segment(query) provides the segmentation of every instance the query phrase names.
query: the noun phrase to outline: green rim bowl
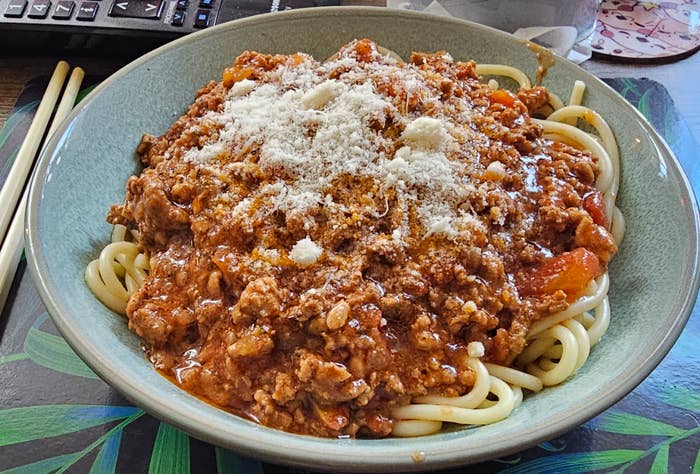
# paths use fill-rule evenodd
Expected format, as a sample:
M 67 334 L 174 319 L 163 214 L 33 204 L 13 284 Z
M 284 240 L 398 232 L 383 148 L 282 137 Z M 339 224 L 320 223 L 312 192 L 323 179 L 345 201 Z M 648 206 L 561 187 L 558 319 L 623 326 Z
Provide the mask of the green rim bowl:
M 27 217 L 27 244 L 29 267 L 45 305 L 65 339 L 98 375 L 149 413 L 205 441 L 269 461 L 311 468 L 351 471 L 398 471 L 431 469 L 475 462 L 523 449 L 571 429 L 609 407 L 639 384 L 664 357 L 681 331 L 695 301 L 698 288 L 698 214 L 696 201 L 686 178 L 672 152 L 641 114 L 605 84 L 566 60 L 556 59 L 543 84 L 567 98 L 575 78 L 587 82 L 585 102 L 608 120 L 619 141 L 622 157 L 622 182 L 618 203 L 627 221 L 627 235 L 610 269 L 612 320 L 609 330 L 580 371 L 567 382 L 531 396 L 505 420 L 485 427 L 458 429 L 413 439 L 326 439 L 290 434 L 260 426 L 216 408 L 188 394 L 157 374 L 142 352 L 138 338 L 128 330 L 125 320 L 97 302 L 84 283 L 83 270 L 109 240 L 110 227 L 104 220 L 111 204 L 123 201 L 126 178 L 138 171 L 135 149 L 143 132 L 159 135 L 187 108 L 198 88 L 215 78 L 244 50 L 278 53 L 308 52 L 322 60 L 353 38 L 367 37 L 407 58 L 411 51 L 447 50 L 458 60 L 511 64 L 533 76 L 537 66 L 535 54 L 513 37 L 477 24 L 412 12 L 361 7 L 305 9 L 238 20 L 174 41 L 129 64 L 104 82 L 82 101 L 51 139 L 34 174 Z

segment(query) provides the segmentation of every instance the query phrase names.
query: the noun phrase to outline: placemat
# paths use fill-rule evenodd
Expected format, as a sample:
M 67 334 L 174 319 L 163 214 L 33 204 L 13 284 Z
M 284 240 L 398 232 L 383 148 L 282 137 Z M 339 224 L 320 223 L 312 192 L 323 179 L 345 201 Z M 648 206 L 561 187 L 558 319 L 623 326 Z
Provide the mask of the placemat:
M 37 295 L 23 258 L 7 303 L 0 317 L 0 474 L 15 473 L 85 472 L 96 473 L 230 473 L 275 474 L 308 472 L 260 462 L 202 442 L 146 414 L 97 377 L 74 353 L 57 332 Z M 700 309 L 696 306 L 689 322 L 673 349 L 660 365 L 640 386 L 606 412 L 562 436 L 516 454 L 465 468 L 442 472 L 568 473 L 587 472 L 672 472 L 700 474 Z M 663 85 L 649 80 L 620 78 L 605 80 L 644 114 L 666 139 L 682 163 L 697 193 L 700 188 L 700 168 L 695 158 L 698 146 Z M 39 78 L 28 83 L 11 115 L 0 133 L 0 183 L 4 180 L 46 85 L 46 79 Z M 97 79 L 87 79 L 86 84 L 95 83 Z
M 657 63 L 679 60 L 696 52 L 700 47 L 700 0 L 676 0 L 654 1 L 632 0 L 602 0 L 598 12 L 596 27 L 591 40 L 594 55 L 604 58 L 611 57 L 618 61 Z

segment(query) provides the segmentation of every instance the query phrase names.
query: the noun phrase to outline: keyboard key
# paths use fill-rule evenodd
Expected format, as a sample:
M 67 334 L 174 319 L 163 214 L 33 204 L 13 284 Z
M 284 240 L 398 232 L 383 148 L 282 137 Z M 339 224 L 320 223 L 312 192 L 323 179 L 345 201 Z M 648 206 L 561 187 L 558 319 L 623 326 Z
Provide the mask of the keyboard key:
M 209 26 L 210 11 L 204 10 L 197 10 L 194 23 L 194 28 L 205 28 Z
M 189 4 L 189 0 L 177 0 L 176 9 L 179 10 L 183 11 L 187 10 Z
M 181 26 L 185 23 L 184 22 L 186 16 L 186 13 L 182 11 L 178 11 L 176 10 L 173 14 L 172 20 L 171 23 L 172 26 Z
M 27 15 L 29 18 L 40 19 L 46 18 L 51 7 L 51 2 L 48 0 L 35 0 L 30 7 Z
M 145 19 L 158 19 L 162 12 L 164 3 L 163 0 L 114 0 L 108 16 L 117 17 L 142 18 Z
M 163 4 L 162 0 L 150 0 L 145 2 L 145 5 L 142 6 L 141 11 L 140 18 L 159 18 L 162 8 L 161 8 Z
M 202 8 L 212 8 L 214 3 L 214 0 L 200 0 L 199 7 Z
M 124 0 L 115 0 L 109 12 L 109 16 L 127 16 L 127 12 L 129 11 L 130 1 Z
M 99 5 L 96 1 L 86 1 L 81 3 L 77 13 L 76 19 L 82 21 L 94 21 L 96 16 Z
M 10 0 L 10 3 L 8 4 L 4 14 L 5 17 L 14 18 L 21 18 L 23 15 L 25 10 L 28 3 L 27 0 Z
M 75 6 L 75 2 L 71 0 L 60 0 L 57 4 L 52 16 L 53 19 L 60 20 L 69 20 L 71 17 Z

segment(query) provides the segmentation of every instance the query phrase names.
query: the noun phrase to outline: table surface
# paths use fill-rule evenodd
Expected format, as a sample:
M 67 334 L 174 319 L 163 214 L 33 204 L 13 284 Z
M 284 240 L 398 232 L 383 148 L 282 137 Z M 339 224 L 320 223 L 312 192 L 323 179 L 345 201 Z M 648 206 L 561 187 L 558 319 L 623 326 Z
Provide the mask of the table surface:
M 663 84 L 670 94 L 677 108 L 687 123 L 696 139 L 700 138 L 700 112 L 698 108 L 700 97 L 694 89 L 694 78 L 700 77 L 700 53 L 683 60 L 668 64 L 650 65 L 620 64 L 591 59 L 582 66 L 589 71 L 601 77 L 646 77 Z M 696 452 L 698 439 L 695 435 L 698 430 L 689 420 L 676 420 L 684 427 L 685 431 L 666 424 L 620 411 L 612 414 L 618 418 L 598 418 L 587 425 L 587 430 L 597 433 L 593 437 L 588 431 L 583 434 L 590 437 L 582 441 L 580 433 L 573 432 L 550 442 L 542 444 L 539 449 L 545 454 L 562 451 L 568 445 L 585 445 L 592 449 L 602 450 L 620 446 L 610 434 L 604 435 L 605 431 L 619 435 L 632 433 L 639 434 L 641 424 L 656 423 L 652 426 L 640 431 L 653 431 L 652 428 L 675 429 L 680 433 L 673 438 L 675 445 L 670 451 L 671 458 L 681 448 L 686 452 Z M 50 74 L 58 58 L 54 57 L 14 57 L 4 56 L 0 55 L 0 129 L 5 122 L 18 96 L 29 79 L 38 76 Z M 105 75 L 117 69 L 124 64 L 124 60 L 80 57 L 82 58 L 66 58 L 72 65 L 81 66 L 91 75 Z M 655 468 L 659 457 L 654 450 L 658 448 L 660 454 L 665 454 L 668 461 L 669 448 L 663 441 L 646 450 L 655 455 L 647 455 L 647 460 L 637 465 L 627 472 L 634 472 L 634 468 L 644 469 Z M 679 412 L 687 415 L 698 410 L 685 400 L 675 405 L 684 407 L 684 411 L 670 411 L 670 418 L 677 417 Z M 672 464 L 667 464 L 671 469 L 680 467 L 680 472 L 695 472 L 690 465 L 694 460 L 683 456 L 683 467 Z M 521 461 L 519 457 L 510 457 L 494 461 L 504 468 Z M 237 470 L 231 472 L 248 472 L 245 467 L 260 469 L 259 464 L 246 465 L 245 461 L 237 460 Z M 34 329 L 40 329 L 47 319 L 43 315 L 33 323 L 29 322 Z M 139 452 L 139 447 L 132 444 L 123 447 L 133 453 Z M 639 397 L 628 402 L 627 409 L 645 399 Z M 268 465 L 264 472 L 284 472 Z M 700 466 L 700 451 L 694 464 L 696 469 Z M 135 410 L 128 419 L 140 416 L 140 411 Z M 532 458 L 527 466 L 534 468 L 537 460 Z M 625 423 L 636 425 L 627 433 Z M 77 472 L 90 466 L 77 465 Z M 563 458 L 576 455 L 562 453 L 559 457 Z M 646 383 L 660 383 L 651 377 Z M 221 454 L 217 448 L 216 454 L 217 464 Z M 493 468 L 494 464 L 482 467 L 488 470 Z M 197 445 L 193 444 L 193 455 L 197 450 Z M 510 469 L 520 472 L 514 464 Z M 36 444 L 25 446 L 30 450 Z M 694 445 L 684 447 L 683 442 Z M 140 453 L 140 457 L 146 457 L 147 453 Z M 164 428 L 158 429 L 158 437 Z M 140 444 L 149 444 L 141 442 L 141 438 L 137 438 Z M 684 344 L 689 347 L 689 343 L 687 339 Z M 4 467 L 0 461 L 0 471 Z M 600 427 L 606 423 L 611 426 Z M 635 443 L 640 441 L 634 438 Z

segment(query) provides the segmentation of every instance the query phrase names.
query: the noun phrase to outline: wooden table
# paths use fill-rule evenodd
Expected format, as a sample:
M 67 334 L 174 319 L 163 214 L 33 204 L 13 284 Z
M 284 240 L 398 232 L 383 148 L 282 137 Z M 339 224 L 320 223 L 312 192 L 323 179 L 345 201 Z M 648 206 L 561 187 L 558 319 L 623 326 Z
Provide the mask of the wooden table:
M 84 57 L 79 58 L 71 57 L 61 58 L 53 56 L 49 57 L 45 56 L 30 57 L 14 56 L 4 56 L 0 53 L 0 129 L 3 126 L 24 86 L 31 78 L 43 75 L 50 76 L 59 59 L 67 59 L 72 66 L 82 66 L 90 75 L 106 75 L 115 71 L 124 64 L 124 60 L 114 59 L 103 59 Z

